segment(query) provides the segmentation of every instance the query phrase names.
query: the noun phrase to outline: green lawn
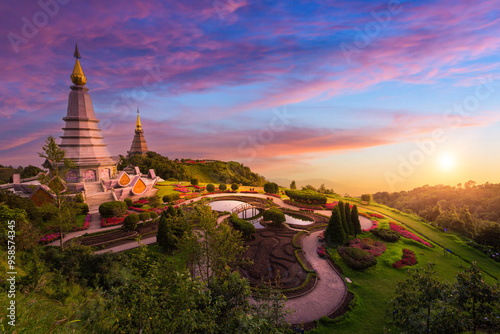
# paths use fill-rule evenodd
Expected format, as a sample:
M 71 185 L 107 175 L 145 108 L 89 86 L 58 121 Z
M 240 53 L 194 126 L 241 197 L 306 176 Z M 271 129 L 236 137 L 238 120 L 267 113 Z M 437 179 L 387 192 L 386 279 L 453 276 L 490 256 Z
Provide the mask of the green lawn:
M 390 324 L 389 303 L 394 294 L 397 284 L 408 277 L 407 268 L 420 268 L 429 262 L 433 263 L 440 279 L 452 283 L 457 273 L 470 265 L 460 258 L 449 254 L 445 255 L 441 247 L 429 248 L 415 241 L 401 237 L 397 243 L 385 242 L 387 249 L 378 259 L 377 265 L 362 272 L 354 270 L 345 265 L 335 249 L 328 250 L 335 262 L 342 268 L 344 276 L 351 279 L 353 283 L 348 283 L 348 289 L 358 296 L 353 310 L 346 313 L 346 319 L 336 324 L 321 325 L 309 333 L 376 333 L 397 332 Z M 462 257 L 470 261 L 477 261 L 481 268 L 498 277 L 500 276 L 500 265 L 474 249 L 468 246 L 458 237 L 441 232 L 419 221 L 416 217 L 391 211 L 391 209 L 377 205 L 361 205 L 357 201 L 348 201 L 359 205 L 360 211 L 379 212 L 392 218 L 379 219 L 379 227 L 389 228 L 388 222 L 396 220 L 405 224 L 408 228 L 421 233 L 430 241 L 436 241 L 458 253 Z M 418 262 L 416 266 L 397 269 L 392 268 L 392 263 L 402 258 L 402 248 L 410 249 L 415 253 Z M 491 284 L 496 283 L 494 279 L 483 273 L 484 280 Z M 380 240 L 369 232 L 365 232 L 360 236 Z

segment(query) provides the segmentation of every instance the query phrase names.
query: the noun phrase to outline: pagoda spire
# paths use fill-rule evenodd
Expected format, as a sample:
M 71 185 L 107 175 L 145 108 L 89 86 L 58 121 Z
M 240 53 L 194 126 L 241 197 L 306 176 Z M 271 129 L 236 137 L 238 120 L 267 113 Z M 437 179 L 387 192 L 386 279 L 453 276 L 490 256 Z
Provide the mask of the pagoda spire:
M 139 108 L 137 108 L 137 114 L 136 127 L 136 131 L 142 131 L 142 129 L 139 113 Z
M 87 80 L 87 79 L 84 74 L 80 64 L 79 59 L 81 56 L 78 50 L 77 44 L 75 44 L 75 49 L 74 56 L 76 59 L 73 71 L 70 78 L 71 78 L 72 82 L 76 85 L 84 86 L 86 84 Z

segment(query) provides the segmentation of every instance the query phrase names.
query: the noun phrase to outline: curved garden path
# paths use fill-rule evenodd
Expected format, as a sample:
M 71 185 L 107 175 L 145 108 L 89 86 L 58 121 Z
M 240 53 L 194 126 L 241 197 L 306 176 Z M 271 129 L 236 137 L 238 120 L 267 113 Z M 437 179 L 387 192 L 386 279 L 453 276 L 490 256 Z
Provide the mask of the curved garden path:
M 302 241 L 303 254 L 316 271 L 318 278 L 316 285 L 312 291 L 302 296 L 290 299 L 286 303 L 286 309 L 294 310 L 291 314 L 287 315 L 286 321 L 293 324 L 310 323 L 324 315 L 330 314 L 340 306 L 347 293 L 347 287 L 345 282 L 338 272 L 333 269 L 327 260 L 319 257 L 316 253 L 316 249 L 319 244 L 318 235 L 323 231 L 316 231 L 305 237 Z

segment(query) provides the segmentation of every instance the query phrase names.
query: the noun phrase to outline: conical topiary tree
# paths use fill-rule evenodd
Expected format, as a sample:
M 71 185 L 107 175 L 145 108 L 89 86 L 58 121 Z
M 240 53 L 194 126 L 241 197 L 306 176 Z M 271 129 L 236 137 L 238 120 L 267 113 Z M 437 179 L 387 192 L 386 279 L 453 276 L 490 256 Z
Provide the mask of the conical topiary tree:
M 167 225 L 168 223 L 166 213 L 167 212 L 163 211 L 160 218 L 158 225 L 157 238 L 157 242 L 160 248 L 165 249 L 166 234 L 168 233 L 168 229 Z
M 345 216 L 348 229 L 347 231 L 346 229 L 346 234 L 351 235 L 349 236 L 354 236 L 354 227 L 352 223 L 351 216 L 351 211 L 350 206 L 348 202 L 346 202 L 344 206 Z
M 362 233 L 361 227 L 359 219 L 358 208 L 357 210 L 357 205 L 354 205 L 352 209 L 351 216 L 352 226 L 353 224 L 354 230 L 354 236 L 356 237 L 357 235 Z
M 166 211 L 164 209 L 163 213 L 164 211 L 167 217 L 172 217 L 176 216 L 177 213 L 175 209 L 172 205 L 169 205 Z
M 346 219 L 344 206 L 349 204 L 347 203 L 343 204 L 345 203 L 343 201 L 339 201 L 338 205 L 339 209 L 339 211 L 341 218 L 341 222 L 345 233 L 347 236 L 349 232 L 349 228 Z
M 332 211 L 332 214 L 326 230 L 325 232 L 325 236 L 327 243 L 330 247 L 337 247 L 342 245 L 346 242 L 347 238 L 345 231 L 344 231 L 340 214 L 339 207 L 335 206 Z

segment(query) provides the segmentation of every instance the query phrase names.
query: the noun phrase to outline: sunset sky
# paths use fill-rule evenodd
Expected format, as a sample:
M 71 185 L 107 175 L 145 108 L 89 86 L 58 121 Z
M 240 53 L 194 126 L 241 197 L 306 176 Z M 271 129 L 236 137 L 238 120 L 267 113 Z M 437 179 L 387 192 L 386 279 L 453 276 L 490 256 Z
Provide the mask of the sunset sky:
M 48 135 L 61 136 L 66 112 L 75 42 L 82 56 L 80 60 L 105 140 L 112 155 L 125 154 L 132 142 L 138 106 L 149 149 L 172 158 L 203 158 L 239 161 L 268 178 L 304 180 L 321 179 L 332 181 L 342 193 L 408 190 L 423 185 L 464 183 L 470 181 L 500 183 L 500 11 L 497 1 L 270 1 L 263 0 L 124 1 L 27 0 L 0 2 L 0 165 L 42 164 L 37 154 Z

